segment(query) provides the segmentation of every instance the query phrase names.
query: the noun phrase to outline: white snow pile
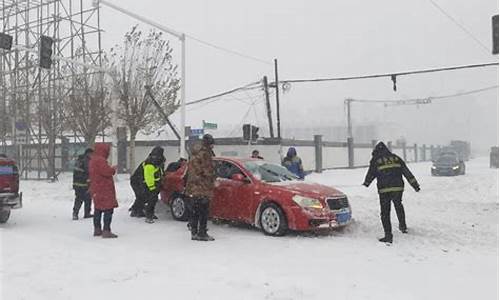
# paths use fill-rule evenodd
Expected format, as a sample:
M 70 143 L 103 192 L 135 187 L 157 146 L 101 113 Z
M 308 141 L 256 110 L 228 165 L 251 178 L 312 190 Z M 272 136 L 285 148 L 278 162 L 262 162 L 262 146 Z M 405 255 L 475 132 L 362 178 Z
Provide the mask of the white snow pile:
M 71 187 L 71 174 L 65 174 L 55 183 L 23 180 L 24 208 L 13 211 L 8 223 L 0 226 L 0 299 L 243 299 L 498 299 L 498 170 L 489 168 L 487 158 L 467 162 L 467 175 L 455 177 L 430 177 L 430 163 L 409 164 L 423 190 L 417 194 L 407 185 L 404 198 L 409 234 L 404 235 L 397 231 L 397 220 L 393 209 L 394 244 L 389 247 L 375 240 L 382 234 L 375 181 L 368 189 L 361 186 L 366 169 L 338 170 L 310 175 L 307 180 L 337 187 L 349 196 L 355 221 L 347 228 L 327 234 L 292 234 L 276 238 L 263 235 L 260 231 L 244 226 L 209 224 L 210 233 L 216 238 L 215 242 L 191 242 L 185 223 L 174 221 L 163 204 L 157 206 L 158 221 L 147 225 L 143 219 L 130 218 L 127 211 L 134 198 L 126 176 L 117 176 L 116 181 L 120 207 L 115 211 L 112 228 L 120 237 L 112 240 L 92 237 L 92 220 L 71 221 L 71 213 L 74 196 Z

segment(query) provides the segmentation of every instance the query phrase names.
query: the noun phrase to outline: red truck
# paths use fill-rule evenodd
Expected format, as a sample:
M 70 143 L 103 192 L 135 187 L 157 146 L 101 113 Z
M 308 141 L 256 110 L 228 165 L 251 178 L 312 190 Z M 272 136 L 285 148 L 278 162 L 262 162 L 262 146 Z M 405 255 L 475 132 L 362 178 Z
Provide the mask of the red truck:
M 15 161 L 6 157 L 2 155 L 0 158 L 0 223 L 6 223 L 10 216 L 11 209 L 22 208 L 22 193 L 19 193 L 19 175 L 18 168 Z

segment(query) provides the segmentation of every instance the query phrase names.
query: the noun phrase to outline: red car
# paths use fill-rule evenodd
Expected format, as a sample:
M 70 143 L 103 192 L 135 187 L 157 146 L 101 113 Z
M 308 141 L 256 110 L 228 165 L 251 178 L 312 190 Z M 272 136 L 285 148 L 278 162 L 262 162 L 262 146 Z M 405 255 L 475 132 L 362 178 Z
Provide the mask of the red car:
M 242 159 L 218 157 L 214 158 L 217 180 L 213 199 L 210 205 L 210 215 L 212 219 L 218 219 L 241 222 L 253 225 L 261 229 L 265 234 L 279 236 L 283 235 L 289 230 L 302 231 L 343 226 L 347 225 L 351 220 L 351 209 L 346 195 L 334 188 L 318 184 L 303 182 L 285 168 L 276 164 L 257 159 L 246 158 Z M 177 220 L 187 220 L 186 203 L 183 196 L 183 176 L 186 170 L 186 164 L 176 163 L 176 167 L 167 169 L 161 197 L 164 202 L 170 205 L 173 218 Z
M 0 158 L 0 223 L 6 223 L 10 216 L 11 209 L 16 208 L 22 207 L 22 193 L 19 193 L 19 178 L 18 169 L 14 160 L 6 158 L 2 155 Z

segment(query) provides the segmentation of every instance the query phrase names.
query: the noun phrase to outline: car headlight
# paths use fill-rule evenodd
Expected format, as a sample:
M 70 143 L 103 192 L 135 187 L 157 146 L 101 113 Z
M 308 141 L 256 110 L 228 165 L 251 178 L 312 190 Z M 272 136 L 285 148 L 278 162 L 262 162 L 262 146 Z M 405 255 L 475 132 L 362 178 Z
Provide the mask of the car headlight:
M 324 207 L 323 206 L 319 200 L 317 199 L 306 197 L 298 195 L 296 195 L 292 197 L 292 198 L 294 202 L 303 208 L 316 208 L 321 209 Z
M 457 170 L 461 167 L 458 166 L 455 166 L 454 165 L 453 170 Z
M 436 168 L 437 170 L 436 166 L 432 166 L 431 169 L 435 170 Z

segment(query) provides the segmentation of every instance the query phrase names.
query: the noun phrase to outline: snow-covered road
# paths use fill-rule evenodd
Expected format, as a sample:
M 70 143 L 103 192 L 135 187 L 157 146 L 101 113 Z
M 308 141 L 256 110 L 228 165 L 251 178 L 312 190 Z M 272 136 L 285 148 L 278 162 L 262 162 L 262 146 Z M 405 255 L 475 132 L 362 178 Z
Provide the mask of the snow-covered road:
M 423 189 L 419 194 L 407 187 L 404 199 L 410 233 L 404 236 L 395 229 L 394 244 L 389 248 L 375 239 L 382 234 L 375 184 L 368 189 L 361 186 L 366 169 L 338 170 L 311 175 L 308 180 L 338 187 L 350 197 L 355 222 L 349 227 L 329 235 L 293 234 L 279 238 L 267 237 L 257 230 L 239 226 L 210 224 L 210 233 L 217 239 L 214 243 L 191 242 L 185 223 L 173 221 L 163 204 L 156 209 L 161 219 L 154 224 L 145 224 L 143 219 L 129 218 L 126 210 L 134 198 L 126 177 L 116 178 L 120 206 L 114 214 L 113 229 L 120 237 L 112 241 L 93 237 L 91 220 L 71 221 L 73 198 L 70 175 L 66 174 L 56 183 L 23 181 L 24 208 L 14 211 L 8 224 L 0 226 L 1 253 L 0 258 L 0 299 L 241 299 L 498 299 L 498 202 L 498 170 L 488 169 L 488 160 L 480 158 L 467 162 L 467 175 L 456 177 L 430 177 L 430 163 L 409 164 Z M 396 215 L 392 211 L 393 229 L 397 227 Z

